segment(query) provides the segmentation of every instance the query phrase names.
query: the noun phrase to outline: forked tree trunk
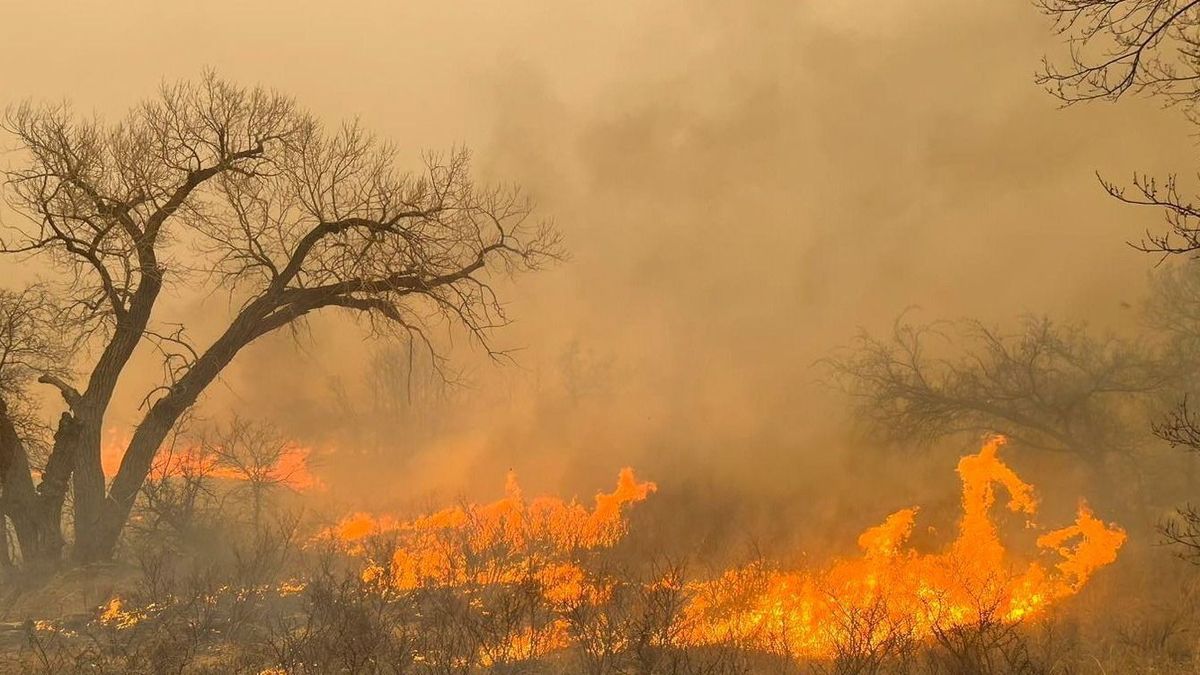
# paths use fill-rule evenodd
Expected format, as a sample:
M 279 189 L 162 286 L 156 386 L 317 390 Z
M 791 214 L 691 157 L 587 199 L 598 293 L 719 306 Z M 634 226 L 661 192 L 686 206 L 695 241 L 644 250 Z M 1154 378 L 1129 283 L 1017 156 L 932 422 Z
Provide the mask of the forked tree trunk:
M 44 472 L 42 484 L 35 489 L 30 465 L 24 444 L 17 433 L 4 402 L 0 399 L 0 467 L 2 471 L 0 500 L 3 512 L 12 523 L 23 563 L 27 565 L 53 564 L 59 562 L 64 542 L 61 527 L 61 514 L 70 468 L 60 453 L 54 453 Z M 72 421 L 65 417 L 55 438 L 55 445 L 69 448 L 74 442 Z
M 69 400 L 74 422 L 71 432 L 75 440 L 69 456 L 74 492 L 73 508 L 75 541 L 73 555 L 76 561 L 85 563 L 109 559 L 115 546 L 115 537 L 107 544 L 105 513 L 109 507 L 101 458 L 101 440 L 103 420 L 119 378 L 135 349 L 144 336 L 156 300 L 162 286 L 162 271 L 155 260 L 152 243 L 139 245 L 138 259 L 143 278 L 129 304 L 129 311 L 118 324 L 111 340 L 100 357 L 89 378 L 86 390 L 73 401 Z
M 150 471 L 155 455 L 183 413 L 195 403 L 200 395 L 215 379 L 243 347 L 262 334 L 258 322 L 271 306 L 264 302 L 249 306 L 179 380 L 168 393 L 153 404 L 135 430 L 116 474 L 110 484 L 107 497 L 98 508 L 99 518 L 77 523 L 76 558 L 83 563 L 111 559 L 122 531 L 130 516 L 137 496 Z
M 151 468 L 155 455 L 184 411 L 195 401 L 195 395 L 187 396 L 172 394 L 152 406 L 150 411 L 137 428 L 127 448 L 120 467 L 110 486 L 109 492 L 94 517 L 76 525 L 75 557 L 83 563 L 109 560 L 113 556 L 122 531 L 130 516 L 137 496 Z

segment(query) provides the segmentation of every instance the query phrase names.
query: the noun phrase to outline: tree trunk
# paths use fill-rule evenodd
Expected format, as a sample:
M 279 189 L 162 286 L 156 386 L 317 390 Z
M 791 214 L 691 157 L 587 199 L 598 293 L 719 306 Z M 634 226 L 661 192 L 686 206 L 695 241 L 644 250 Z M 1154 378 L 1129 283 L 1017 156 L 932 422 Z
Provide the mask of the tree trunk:
M 127 448 L 117 475 L 112 482 L 108 496 L 97 511 L 97 516 L 82 530 L 77 527 L 77 532 L 85 536 L 76 540 L 76 557 L 82 562 L 93 562 L 111 559 L 122 531 L 131 513 L 137 495 L 152 466 L 154 456 L 183 412 L 196 398 L 192 396 L 190 401 L 182 401 L 172 394 L 155 404 L 135 432 Z
M 75 559 L 80 562 L 91 562 L 111 558 L 111 548 L 105 545 L 105 512 L 108 506 L 105 494 L 105 478 L 101 462 L 101 435 L 104 417 L 121 374 L 145 333 L 155 302 L 162 286 L 162 272 L 154 258 L 153 250 L 139 246 L 139 265 L 143 278 L 129 304 L 129 312 L 117 325 L 111 340 L 100 357 L 89 379 L 87 389 L 74 402 L 68 401 L 74 415 L 74 446 L 70 455 L 74 481 L 74 501 Z
M 2 510 L 12 522 L 23 564 L 58 563 L 64 543 L 61 528 L 61 514 L 67 479 L 70 473 L 70 466 L 61 459 L 48 462 L 41 485 L 35 490 L 27 453 L 8 413 L 7 405 L 0 399 L 0 467 L 3 473 L 0 483 Z M 71 444 L 70 431 L 72 424 L 65 416 L 54 444 Z
M 92 562 L 96 560 L 90 553 L 99 543 L 99 533 L 105 502 L 105 479 L 101 462 L 101 427 L 98 418 L 78 425 L 74 457 L 75 463 L 73 475 L 74 499 L 73 509 L 75 538 L 73 556 L 78 562 Z
M 137 496 L 151 468 L 156 453 L 183 413 L 195 403 L 200 395 L 245 345 L 264 333 L 258 327 L 258 322 L 269 307 L 261 303 L 247 308 L 175 384 L 166 395 L 154 403 L 136 429 L 100 509 L 100 515 L 85 537 L 76 541 L 77 556 L 83 563 L 111 559 L 122 531 L 131 513 Z

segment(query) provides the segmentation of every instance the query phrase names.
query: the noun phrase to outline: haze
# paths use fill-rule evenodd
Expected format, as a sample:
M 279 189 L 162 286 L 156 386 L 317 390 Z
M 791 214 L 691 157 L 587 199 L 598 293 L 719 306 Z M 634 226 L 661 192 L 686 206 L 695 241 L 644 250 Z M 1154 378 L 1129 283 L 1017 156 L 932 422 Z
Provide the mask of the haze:
M 1003 325 L 1026 313 L 1083 319 L 1117 330 L 1130 322 L 1150 261 L 1121 243 L 1139 236 L 1148 214 L 1119 209 L 1103 197 L 1093 172 L 1123 177 L 1132 168 L 1154 172 L 1184 166 L 1193 149 L 1179 114 L 1140 102 L 1062 110 L 1031 81 L 1042 55 L 1060 50 L 1044 19 L 1024 3 L 935 0 L 883 3 L 751 1 L 526 2 L 166 3 L 145 1 L 113 4 L 4 3 L 0 36 L 0 100 L 69 98 L 80 109 L 115 118 L 165 80 L 196 77 L 207 67 L 238 83 L 268 85 L 293 96 L 330 124 L 355 116 L 415 160 L 421 150 L 468 145 L 486 179 L 519 182 L 564 232 L 571 259 L 545 273 L 524 277 L 509 293 L 514 324 L 499 335 L 500 345 L 516 348 L 516 365 L 494 365 L 470 349 L 454 349 L 454 364 L 468 375 L 453 417 L 400 456 L 387 481 L 405 484 L 368 498 L 376 506 L 424 491 L 497 490 L 505 468 L 517 469 L 530 487 L 586 492 L 630 462 L 658 481 L 671 474 L 742 483 L 788 495 L 814 471 L 844 473 L 844 402 L 819 383 L 812 364 L 863 328 L 882 329 L 909 306 L 927 318 L 973 316 Z M 240 357 L 205 403 L 209 415 L 250 410 L 314 445 L 333 447 L 331 473 L 357 473 L 336 428 L 331 392 L 339 382 L 351 398 L 368 396 L 361 383 L 374 346 L 351 323 L 321 318 L 298 349 L 283 336 Z M 175 288 L 170 307 L 202 336 L 207 316 L 223 314 L 224 300 Z M 122 388 L 111 426 L 133 424 L 138 401 L 158 371 L 151 361 Z M 38 271 L 9 262 L 3 274 L 27 278 Z

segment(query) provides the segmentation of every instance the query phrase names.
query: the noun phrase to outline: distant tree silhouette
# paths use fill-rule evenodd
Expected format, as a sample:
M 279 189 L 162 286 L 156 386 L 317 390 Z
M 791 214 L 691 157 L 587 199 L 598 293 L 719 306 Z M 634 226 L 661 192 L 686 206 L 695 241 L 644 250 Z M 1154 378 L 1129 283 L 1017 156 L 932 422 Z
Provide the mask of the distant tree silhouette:
M 901 316 L 883 339 L 865 333 L 825 362 L 838 385 L 852 396 L 855 414 L 876 437 L 889 442 L 925 444 L 959 433 L 982 434 L 1000 432 L 1030 447 L 1075 454 L 1096 460 L 1107 453 L 1130 453 L 1140 441 L 1138 426 L 1146 418 L 1138 410 L 1161 396 L 1173 380 L 1172 372 L 1148 349 L 1114 338 L 1096 339 L 1079 326 L 1059 325 L 1043 318 L 1026 318 L 1017 331 L 1003 332 L 973 320 L 916 324 Z

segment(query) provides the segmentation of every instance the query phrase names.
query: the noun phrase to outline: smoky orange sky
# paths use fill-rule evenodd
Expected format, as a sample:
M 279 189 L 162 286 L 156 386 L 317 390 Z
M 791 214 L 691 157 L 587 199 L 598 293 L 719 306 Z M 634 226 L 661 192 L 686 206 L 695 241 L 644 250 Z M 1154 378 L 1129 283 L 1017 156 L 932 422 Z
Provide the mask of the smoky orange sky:
M 654 481 L 746 478 L 782 492 L 815 471 L 841 466 L 843 399 L 819 385 L 813 363 L 863 328 L 879 329 L 914 304 L 923 318 L 971 316 L 1002 324 L 1028 312 L 1116 326 L 1128 321 L 1153 261 L 1125 246 L 1158 216 L 1119 207 L 1101 193 L 1094 172 L 1116 177 L 1185 168 L 1194 149 L 1179 113 L 1144 102 L 1062 108 L 1032 82 L 1042 55 L 1062 50 L 1045 19 L 1027 2 L 948 0 L 877 1 L 685 0 L 406 2 L 202 2 L 45 3 L 0 1 L 0 101 L 71 99 L 80 111 L 116 117 L 163 81 L 196 77 L 208 66 L 236 82 L 276 87 L 331 124 L 354 115 L 409 156 L 462 143 L 472 148 L 482 178 L 521 183 L 565 234 L 570 260 L 546 272 L 521 277 L 507 291 L 514 324 L 497 336 L 498 344 L 518 349 L 515 366 L 496 366 L 461 345 L 452 350 L 470 385 L 454 392 L 456 414 L 390 466 L 371 472 L 422 489 L 500 488 L 504 469 L 516 468 L 529 486 L 592 491 L 628 462 Z M 352 401 L 370 395 L 360 384 L 374 346 L 350 323 L 324 316 L 297 349 L 283 336 L 243 353 L 206 399 L 205 412 L 217 417 L 233 410 L 273 421 L 294 436 L 331 447 L 348 443 L 328 433 L 338 382 Z M 162 319 L 185 317 L 201 336 L 226 313 L 222 298 L 176 288 Z M 148 356 L 124 385 L 110 416 L 113 426 L 129 425 L 158 371 Z M 327 460 L 336 471 L 355 470 L 343 446 Z M 37 272 L 9 264 L 1 272 L 15 284 Z

